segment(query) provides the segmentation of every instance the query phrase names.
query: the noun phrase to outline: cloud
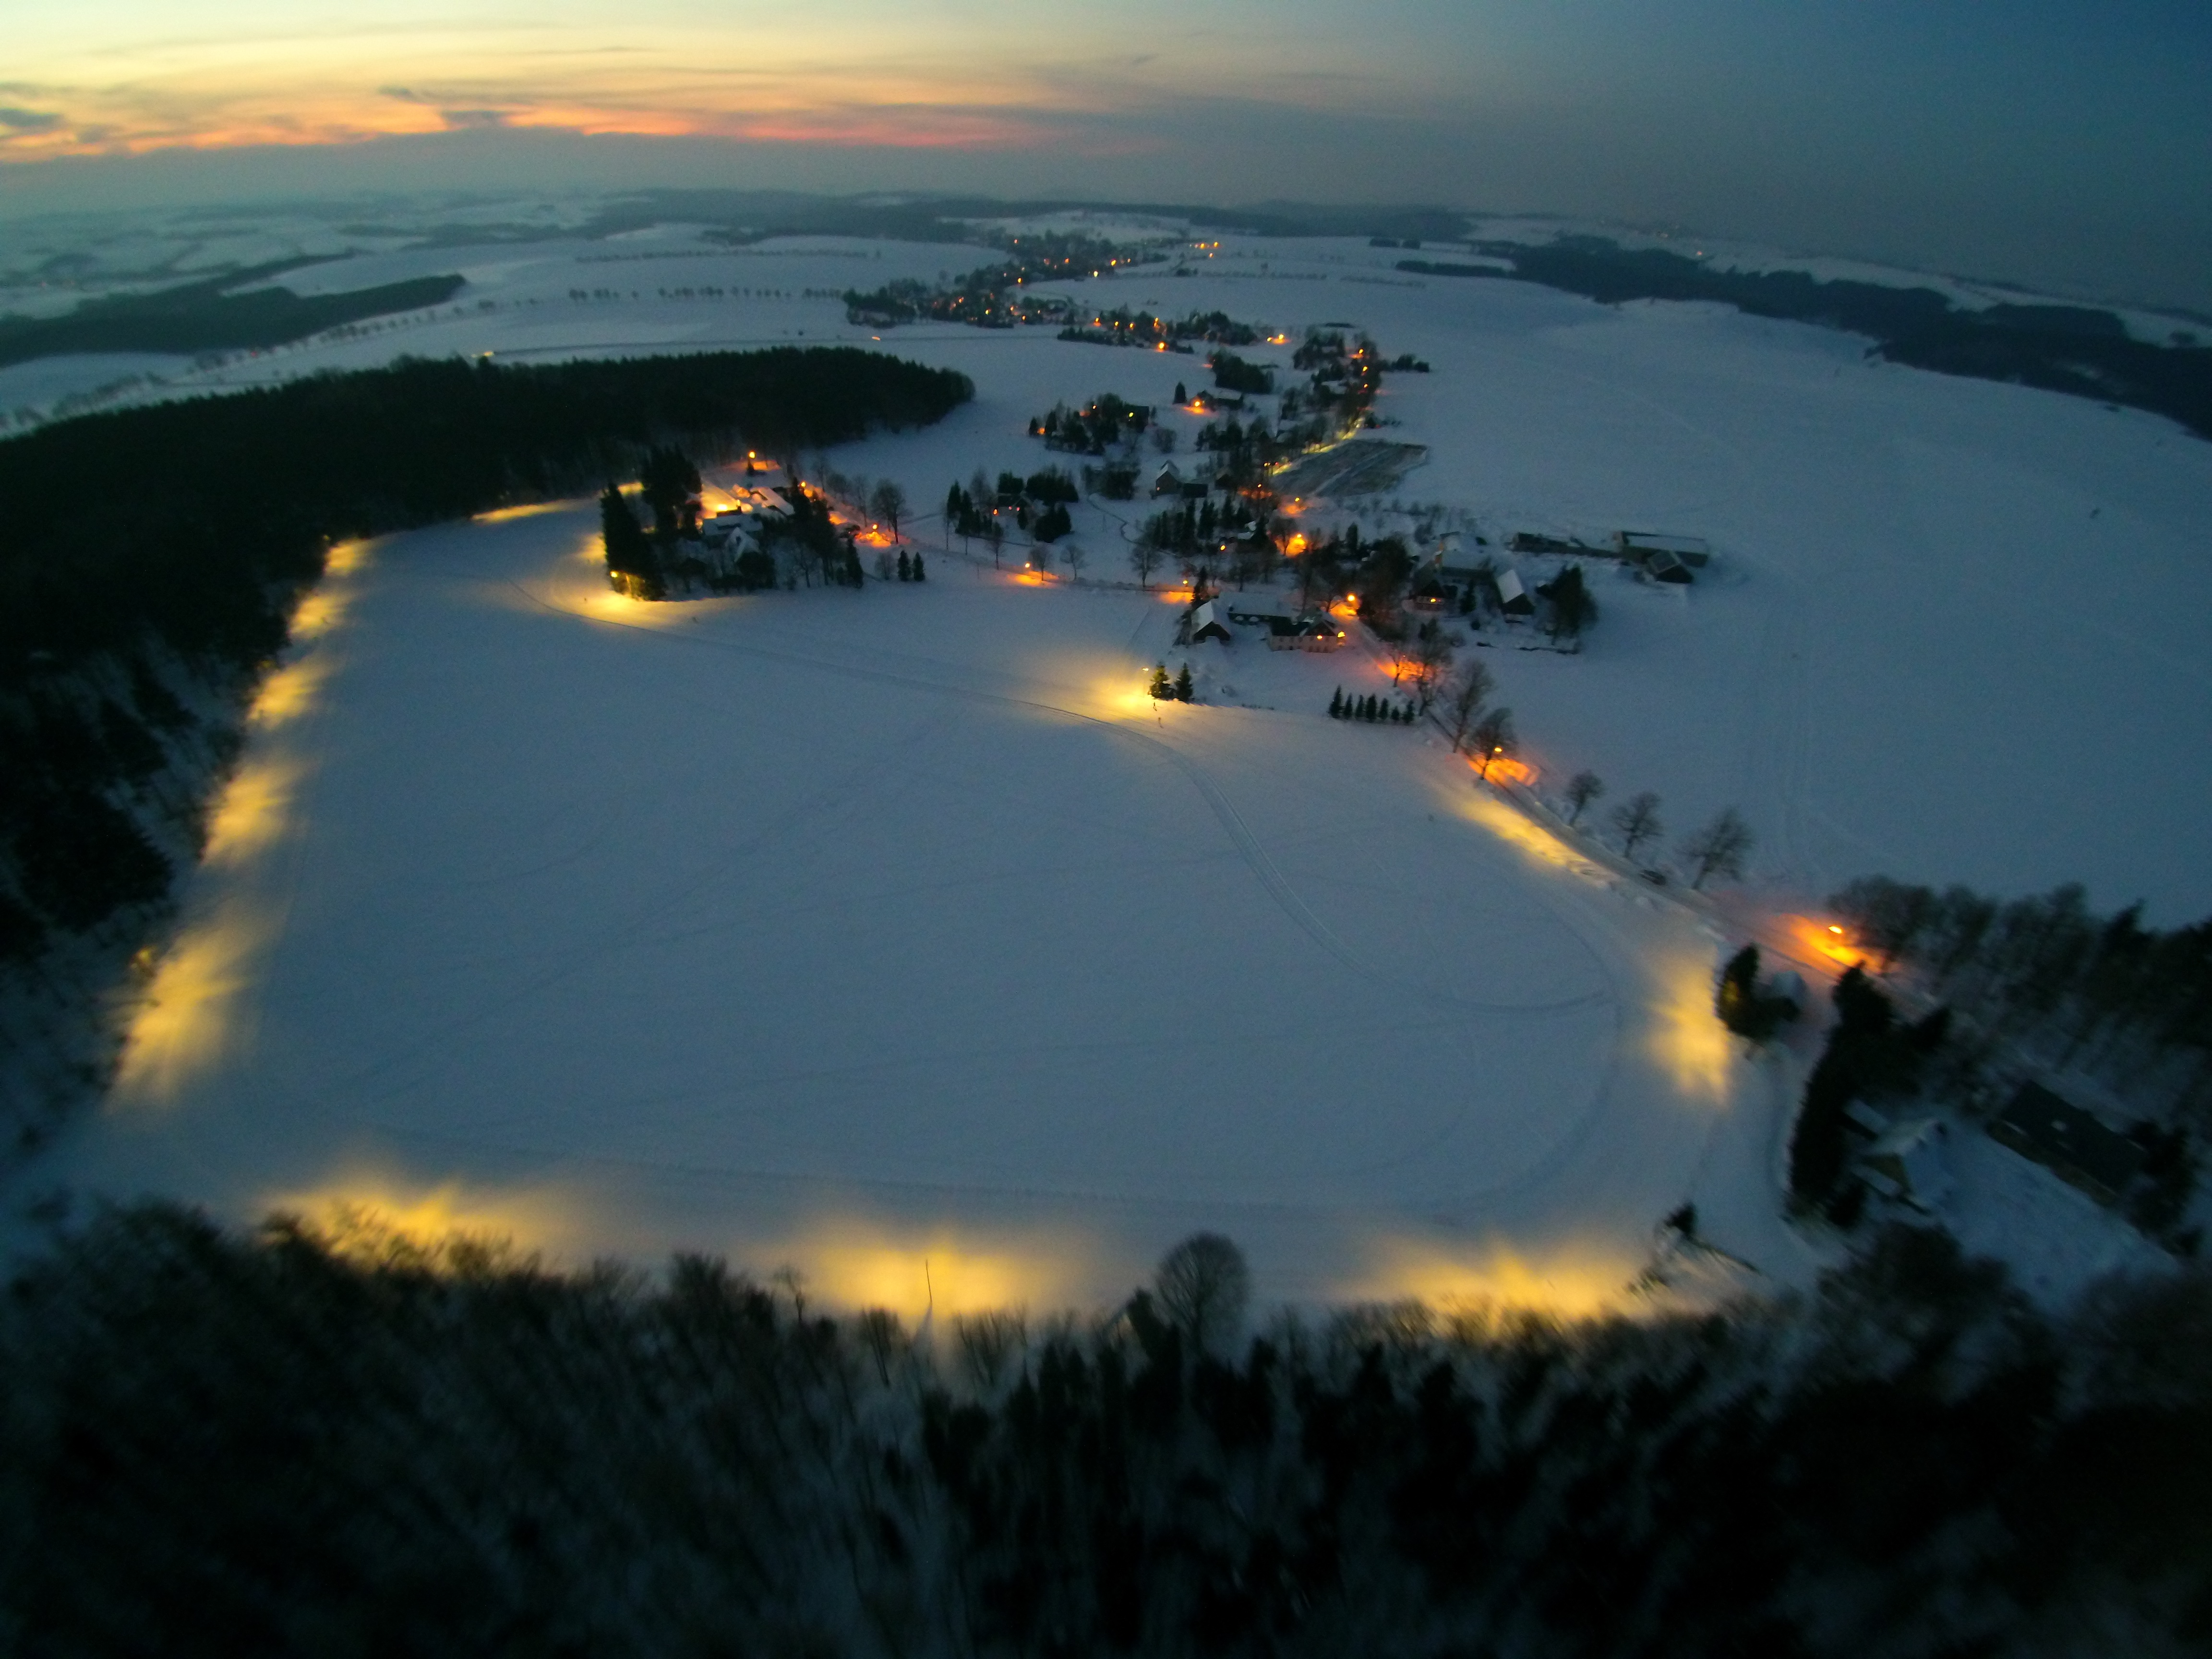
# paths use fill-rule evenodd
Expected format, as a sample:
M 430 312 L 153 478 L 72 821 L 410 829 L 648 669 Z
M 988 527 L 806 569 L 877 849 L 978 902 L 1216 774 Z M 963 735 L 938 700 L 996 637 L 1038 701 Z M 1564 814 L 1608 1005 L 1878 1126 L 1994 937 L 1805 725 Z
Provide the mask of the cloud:
M 485 108 L 465 109 L 441 108 L 439 114 L 448 128 L 457 130 L 477 130 L 507 126 L 511 120 L 511 112 Z
M 57 113 L 0 105 L 0 128 L 14 133 L 36 133 L 50 131 L 63 125 L 64 118 Z

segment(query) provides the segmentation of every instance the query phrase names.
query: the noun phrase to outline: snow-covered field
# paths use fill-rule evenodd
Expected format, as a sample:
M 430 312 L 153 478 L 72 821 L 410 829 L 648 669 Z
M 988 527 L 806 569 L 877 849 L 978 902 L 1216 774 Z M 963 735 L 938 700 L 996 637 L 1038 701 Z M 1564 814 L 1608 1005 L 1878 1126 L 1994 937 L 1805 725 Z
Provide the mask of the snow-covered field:
M 1694 1199 L 1705 1236 L 1781 1279 L 1802 1279 L 1808 1257 L 1773 1217 L 1787 1078 L 1730 1054 L 1708 1012 L 1715 938 L 1526 827 L 1418 734 L 1326 721 L 1330 688 L 1382 684 L 1372 660 L 1211 653 L 1210 707 L 1155 710 L 1137 690 L 1170 645 L 1175 611 L 1139 593 L 1026 587 L 936 556 L 930 584 L 633 610 L 609 598 L 589 565 L 593 519 L 583 507 L 396 538 L 330 588 L 327 624 L 274 697 L 116 1099 L 40 1176 L 185 1193 L 238 1213 L 349 1194 L 500 1226 L 567 1253 L 706 1247 L 765 1269 L 790 1260 L 832 1295 L 921 1308 L 1103 1299 L 1198 1225 L 1238 1237 L 1269 1297 L 1510 1292 L 1581 1305 L 1618 1293 L 1674 1206 Z M 1488 652 L 1545 783 L 1590 766 L 1620 798 L 1656 789 L 1676 831 L 1733 804 L 1759 834 L 1751 882 L 1780 909 L 1869 872 L 2014 892 L 2080 878 L 2102 908 L 2140 896 L 2165 925 L 2212 910 L 2197 831 L 2212 805 L 2201 744 L 2212 664 L 2212 448 L 2146 415 L 1865 362 L 1851 338 L 1696 307 L 1606 307 L 1526 285 L 1406 277 L 1364 243 L 1224 240 L 1192 276 L 1155 266 L 1071 289 L 1089 304 L 1226 311 L 1289 330 L 1343 320 L 1435 368 L 1390 379 L 1379 410 L 1431 453 L 1403 495 L 1472 511 L 1486 532 L 1662 530 L 1709 538 L 1717 562 L 1686 594 L 1593 573 L 1603 617 L 1582 655 Z M 518 357 L 870 338 L 818 292 L 966 269 L 975 249 L 822 240 L 728 251 L 670 229 L 629 239 L 381 255 L 313 273 L 334 287 L 461 268 L 472 286 L 436 316 L 217 370 L 219 381 L 460 350 Z M 1104 390 L 1158 404 L 1197 362 L 1057 343 L 1048 331 L 886 331 L 884 349 L 969 373 L 979 398 L 935 429 L 847 447 L 829 459 L 932 502 L 973 469 L 1043 465 L 1025 418 Z M 1085 509 L 1092 577 L 1126 577 L 1115 526 Z

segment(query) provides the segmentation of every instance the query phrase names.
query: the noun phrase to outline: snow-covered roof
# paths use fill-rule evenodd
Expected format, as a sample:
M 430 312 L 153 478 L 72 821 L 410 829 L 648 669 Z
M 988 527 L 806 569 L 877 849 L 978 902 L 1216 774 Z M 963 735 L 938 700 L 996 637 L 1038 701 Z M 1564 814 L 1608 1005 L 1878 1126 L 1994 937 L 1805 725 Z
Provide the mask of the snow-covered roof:
M 1692 565 L 1703 565 L 1711 556 L 1711 546 L 1704 538 L 1641 532 L 1622 531 L 1616 538 L 1623 553 L 1666 552 Z

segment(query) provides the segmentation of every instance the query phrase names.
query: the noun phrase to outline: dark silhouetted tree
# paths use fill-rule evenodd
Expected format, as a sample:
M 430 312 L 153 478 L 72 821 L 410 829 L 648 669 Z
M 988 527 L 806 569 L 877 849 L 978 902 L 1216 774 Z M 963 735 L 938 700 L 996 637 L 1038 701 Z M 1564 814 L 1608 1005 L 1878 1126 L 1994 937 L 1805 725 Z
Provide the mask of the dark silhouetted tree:
M 1571 827 L 1577 823 L 1581 816 L 1591 803 L 1603 796 L 1606 786 L 1594 771 L 1585 769 L 1577 773 L 1569 781 L 1565 793 L 1571 810 L 1568 823 Z
M 1633 863 L 1638 848 L 1645 842 L 1664 834 L 1660 811 L 1660 798 L 1655 792 L 1643 791 L 1613 810 L 1610 820 L 1623 838 L 1623 854 Z
M 1744 860 L 1754 842 L 1753 833 L 1734 808 L 1727 808 L 1684 841 L 1680 851 L 1693 870 L 1692 889 L 1700 889 L 1709 878 L 1716 875 L 1734 878 L 1741 876 Z

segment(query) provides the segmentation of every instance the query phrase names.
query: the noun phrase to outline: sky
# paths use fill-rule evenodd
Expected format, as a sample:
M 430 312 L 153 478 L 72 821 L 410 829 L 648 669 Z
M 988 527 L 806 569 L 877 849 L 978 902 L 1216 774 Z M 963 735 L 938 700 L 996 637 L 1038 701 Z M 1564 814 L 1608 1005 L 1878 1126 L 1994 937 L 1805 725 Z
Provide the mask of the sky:
M 2163 0 L 1124 0 L 1116 5 L 820 0 L 775 6 L 696 0 L 0 0 L 0 213 L 374 190 L 722 185 L 823 190 L 934 189 L 1235 204 L 1271 200 L 1408 203 L 1603 218 L 2212 310 L 2212 6 Z

